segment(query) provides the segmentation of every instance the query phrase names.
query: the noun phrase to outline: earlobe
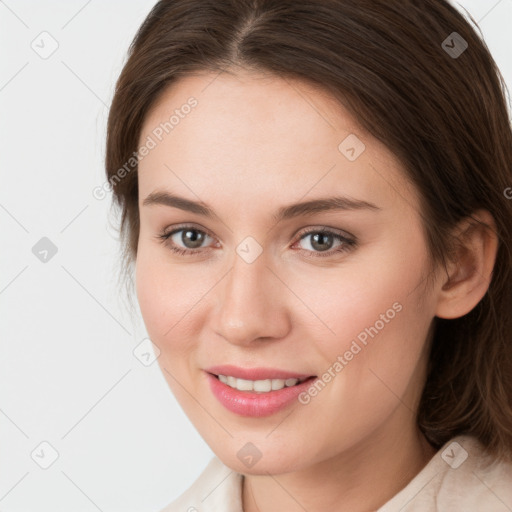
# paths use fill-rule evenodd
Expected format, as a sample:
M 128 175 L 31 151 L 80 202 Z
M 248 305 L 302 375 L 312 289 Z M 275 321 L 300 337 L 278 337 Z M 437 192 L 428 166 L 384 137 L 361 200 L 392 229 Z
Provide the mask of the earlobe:
M 496 258 L 498 246 L 498 239 L 495 222 L 490 213 L 485 210 L 478 210 L 469 218 L 463 220 L 456 229 L 454 235 L 457 241 L 453 257 L 447 265 L 448 272 L 439 291 L 436 315 L 441 318 L 450 319 L 458 318 L 470 312 L 480 301 L 486 293 L 489 287 Z

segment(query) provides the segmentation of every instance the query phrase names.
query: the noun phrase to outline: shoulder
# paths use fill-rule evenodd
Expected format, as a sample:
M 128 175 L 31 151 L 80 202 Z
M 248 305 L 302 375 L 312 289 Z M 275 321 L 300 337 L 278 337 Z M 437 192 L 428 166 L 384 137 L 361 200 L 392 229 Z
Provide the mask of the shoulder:
M 445 508 L 457 506 L 469 511 L 491 510 L 495 512 L 510 512 L 512 508 L 512 463 L 493 460 L 486 452 L 484 447 L 475 437 L 461 436 L 448 444 L 441 453 L 443 460 L 449 459 L 452 451 L 460 451 L 461 462 L 459 467 L 457 463 L 444 469 L 439 485 L 438 498 L 443 503 Z M 458 445 L 463 446 L 459 450 Z
M 457 436 L 443 446 L 416 477 L 400 492 L 381 508 L 377 512 L 392 512 L 398 510 L 405 512 L 415 512 L 463 510 L 467 512 L 479 512 L 483 510 L 491 510 L 495 512 L 510 512 L 512 508 L 512 463 L 495 461 L 489 457 L 484 447 L 476 438 L 469 436 Z
M 224 512 L 242 512 L 242 506 L 241 495 L 243 475 L 234 471 L 225 465 L 219 458 L 215 456 L 211 460 L 191 486 L 160 512 L 212 512 L 221 510 Z

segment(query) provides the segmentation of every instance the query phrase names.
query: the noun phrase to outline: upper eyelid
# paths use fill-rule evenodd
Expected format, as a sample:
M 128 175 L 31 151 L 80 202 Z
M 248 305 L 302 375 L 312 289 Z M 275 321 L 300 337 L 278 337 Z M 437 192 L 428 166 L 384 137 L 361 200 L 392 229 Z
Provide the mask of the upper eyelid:
M 318 225 L 320 226 L 315 226 L 302 229 L 296 232 L 295 236 L 310 235 L 308 234 L 319 232 L 326 232 L 330 233 L 335 234 L 343 238 L 350 239 L 355 239 L 356 237 L 350 233 L 346 231 L 342 230 L 338 228 L 333 228 L 326 226 Z

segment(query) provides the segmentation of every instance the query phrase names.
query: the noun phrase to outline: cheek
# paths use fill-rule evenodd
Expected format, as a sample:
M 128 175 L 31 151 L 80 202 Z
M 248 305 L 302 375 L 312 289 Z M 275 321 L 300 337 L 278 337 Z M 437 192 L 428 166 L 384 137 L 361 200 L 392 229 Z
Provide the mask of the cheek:
M 143 319 L 148 333 L 153 342 L 157 342 L 160 337 L 160 333 L 164 332 L 164 322 L 161 314 L 165 299 L 162 295 L 165 288 L 162 288 L 162 277 L 159 271 L 158 265 L 151 265 L 151 260 L 143 246 L 139 243 L 136 265 L 136 289 L 137 297 Z
M 178 272 L 170 272 L 159 258 L 158 251 L 149 248 L 140 243 L 137 256 L 136 267 L 136 284 L 137 296 L 142 316 L 148 333 L 153 342 L 159 346 L 160 350 L 164 349 L 163 340 L 171 336 L 179 319 L 184 313 L 184 305 L 187 295 L 187 289 L 183 279 Z
M 397 403 L 397 395 L 409 403 L 408 388 L 420 382 L 421 374 L 417 370 L 422 357 L 425 340 L 433 315 L 434 308 L 433 301 L 424 296 L 424 285 L 422 281 L 427 269 L 426 253 L 422 251 L 422 239 L 416 245 L 402 246 L 397 254 L 398 243 L 380 247 L 378 252 L 370 252 L 349 271 L 339 271 L 336 276 L 304 275 L 296 281 L 302 285 L 296 294 L 307 294 L 307 304 L 316 305 L 315 312 L 322 322 L 316 321 L 313 334 L 318 355 L 324 361 L 322 378 L 329 389 L 323 396 L 328 400 L 346 405 L 354 416 L 354 424 L 369 421 L 370 410 L 377 417 L 384 418 Z M 341 419 L 348 410 L 344 407 L 339 413 Z
M 372 265 L 369 260 L 355 272 L 345 274 L 336 287 L 326 282 L 326 296 L 332 297 L 318 314 L 323 315 L 336 334 L 323 339 L 318 337 L 322 352 L 327 361 L 327 367 L 338 375 L 331 389 L 333 396 L 346 398 L 346 403 L 358 404 L 362 415 L 368 410 L 384 416 L 397 402 L 397 396 L 404 397 L 408 392 L 408 387 L 420 381 L 421 375 L 417 371 L 422 355 L 428 329 L 433 317 L 434 305 L 432 299 L 425 296 L 425 285 L 423 279 L 427 270 L 427 260 L 420 241 L 411 248 L 404 247 L 399 259 L 393 246 L 374 255 Z
M 300 307 L 300 317 L 295 319 L 297 325 L 308 325 L 315 337 L 316 344 L 324 354 L 329 354 L 330 359 L 350 349 L 353 340 L 357 340 L 362 347 L 368 346 L 371 340 L 383 337 L 388 333 L 395 332 L 394 336 L 404 332 L 404 337 L 409 337 L 408 330 L 413 332 L 419 319 L 427 317 L 430 313 L 427 308 L 421 309 L 419 305 L 423 286 L 418 286 L 425 271 L 425 260 L 420 251 L 411 251 L 405 256 L 406 262 L 401 258 L 397 258 L 396 249 L 392 247 L 381 249 L 377 252 L 369 253 L 353 264 L 342 265 L 337 269 L 307 269 L 299 273 L 290 274 L 282 280 L 293 284 L 294 293 L 309 307 L 309 311 Z
M 183 356 L 195 348 L 194 341 L 199 338 L 198 334 L 204 319 L 197 316 L 202 314 L 201 301 L 213 284 L 208 282 L 207 269 L 203 272 L 192 270 L 192 266 L 172 264 L 161 249 L 142 243 L 139 247 L 136 264 L 136 288 L 138 301 L 145 326 L 150 338 L 159 348 L 161 352 L 161 362 L 172 361 L 174 367 L 179 362 L 178 355 L 183 361 Z

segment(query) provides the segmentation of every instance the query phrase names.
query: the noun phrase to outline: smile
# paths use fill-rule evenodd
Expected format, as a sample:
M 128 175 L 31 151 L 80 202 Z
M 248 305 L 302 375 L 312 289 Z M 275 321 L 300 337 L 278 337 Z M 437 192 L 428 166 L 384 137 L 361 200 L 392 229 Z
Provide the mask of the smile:
M 216 375 L 208 372 L 204 372 L 212 394 L 227 410 L 240 416 L 253 417 L 262 417 L 272 415 L 290 406 L 297 401 L 297 397 L 309 387 L 316 378 L 315 376 L 297 378 L 291 377 L 284 379 L 269 379 L 249 380 L 223 374 Z
M 296 385 L 307 379 L 307 377 L 300 379 L 295 378 L 281 379 L 250 380 L 238 378 L 232 376 L 219 374 L 217 377 L 222 383 L 226 384 L 232 388 L 241 391 L 252 391 L 260 393 L 265 393 L 282 389 L 285 387 L 291 387 Z

